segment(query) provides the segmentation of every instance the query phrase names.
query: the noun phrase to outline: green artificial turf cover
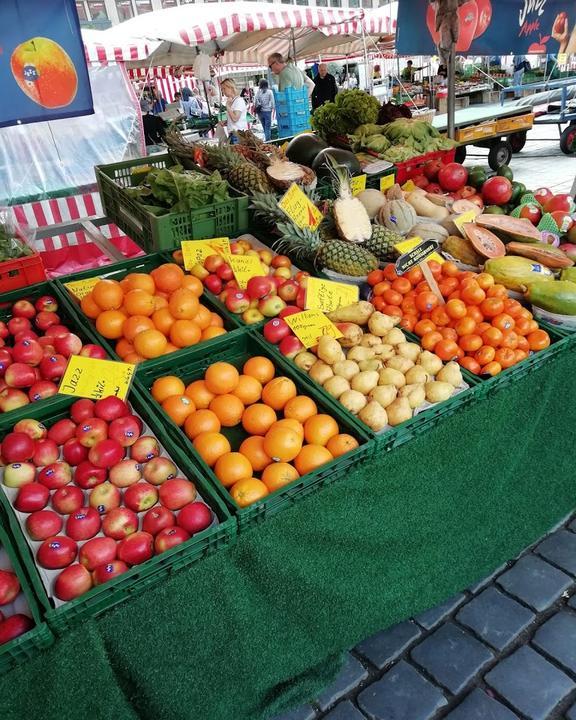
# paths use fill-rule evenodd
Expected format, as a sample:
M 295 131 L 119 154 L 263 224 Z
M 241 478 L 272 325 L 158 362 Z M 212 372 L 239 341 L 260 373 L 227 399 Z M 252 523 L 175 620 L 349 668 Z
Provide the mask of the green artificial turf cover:
M 374 632 L 428 608 L 474 582 L 516 554 L 574 509 L 573 452 L 566 444 L 576 424 L 572 377 L 574 358 L 571 341 L 563 351 L 524 378 L 490 393 L 406 444 L 360 466 L 336 483 L 239 537 L 236 545 L 199 563 L 94 620 L 88 621 L 29 663 L 0 678 L 0 714 L 4 720 L 39 718 L 43 720 L 260 720 L 314 696 L 336 672 L 341 652 Z

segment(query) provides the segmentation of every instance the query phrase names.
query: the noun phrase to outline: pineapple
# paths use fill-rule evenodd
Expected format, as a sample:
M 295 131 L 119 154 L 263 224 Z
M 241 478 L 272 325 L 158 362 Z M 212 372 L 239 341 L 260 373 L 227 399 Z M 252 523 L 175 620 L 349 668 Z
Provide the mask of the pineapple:
M 399 243 L 404 239 L 401 235 L 380 225 L 374 225 L 372 228 L 372 234 L 370 238 L 361 245 L 374 255 L 380 260 L 392 260 L 395 256 L 394 245 Z
M 330 169 L 333 179 L 334 189 L 338 196 L 334 202 L 332 210 L 338 234 L 342 239 L 350 242 L 361 243 L 369 240 L 372 234 L 372 227 L 370 219 L 364 206 L 358 198 L 353 197 L 350 185 L 350 177 L 347 169 L 339 165 L 328 155 L 326 159 L 330 164 Z
M 234 151 L 228 145 L 216 146 L 205 145 L 204 150 L 208 164 L 211 168 L 219 170 L 226 175 L 229 183 L 242 192 L 250 195 L 256 192 L 270 193 L 272 188 L 265 173 L 253 164 Z

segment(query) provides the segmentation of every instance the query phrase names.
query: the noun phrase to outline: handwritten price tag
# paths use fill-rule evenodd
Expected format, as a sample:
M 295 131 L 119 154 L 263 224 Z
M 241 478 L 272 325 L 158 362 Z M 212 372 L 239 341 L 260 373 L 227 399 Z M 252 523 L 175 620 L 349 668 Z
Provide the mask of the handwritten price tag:
M 322 311 L 318 310 L 306 310 L 302 312 L 287 316 L 284 319 L 306 349 L 315 346 L 318 342 L 319 338 L 324 335 L 329 335 L 335 338 L 339 338 L 343 336 L 336 326 L 330 321 Z
M 253 277 L 267 275 L 268 271 L 264 269 L 263 265 L 258 257 L 245 255 L 228 255 L 226 259 L 232 270 L 240 288 L 245 289 L 249 280 Z
M 322 214 L 297 185 L 293 183 L 279 202 L 278 205 L 291 220 L 300 228 L 310 228 L 314 231 L 319 226 L 323 218 Z
M 390 188 L 395 184 L 395 178 L 394 174 L 390 174 L 380 179 L 380 192 L 384 192 Z
M 350 181 L 350 185 L 352 192 L 353 196 L 355 196 L 366 189 L 367 176 L 365 174 L 361 175 L 352 177 Z
M 109 396 L 114 395 L 123 400 L 127 397 L 134 375 L 136 367 L 134 364 L 98 359 L 81 356 L 71 356 L 58 391 L 61 394 L 97 400 Z
M 474 222 L 477 214 L 475 211 L 471 210 L 461 214 L 454 219 L 454 223 L 457 227 L 459 231 L 463 231 L 462 230 L 464 224 Z
M 181 248 L 183 255 L 184 265 L 186 270 L 190 270 L 198 263 L 202 264 L 207 257 L 214 254 L 218 254 L 225 255 L 230 254 L 230 244 L 228 238 L 212 238 L 214 239 L 183 241 L 181 243 Z
M 82 280 L 72 281 L 64 284 L 67 288 L 78 300 L 82 300 L 86 296 L 91 293 L 95 285 L 100 281 L 101 277 L 95 277 L 93 278 L 89 278 Z
M 559 53 L 557 56 L 557 64 L 561 66 L 566 65 L 568 61 L 568 54 L 566 53 Z
M 324 312 L 330 312 L 339 308 L 349 305 L 358 301 L 359 297 L 359 290 L 358 286 L 324 280 L 310 276 L 307 283 L 306 298 L 306 309 L 313 310 L 320 310 Z

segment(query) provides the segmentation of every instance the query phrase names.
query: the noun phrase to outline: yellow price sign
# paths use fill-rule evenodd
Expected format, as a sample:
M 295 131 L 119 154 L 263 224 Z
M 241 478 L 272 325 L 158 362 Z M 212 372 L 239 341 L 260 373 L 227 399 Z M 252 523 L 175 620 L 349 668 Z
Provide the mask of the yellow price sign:
M 89 294 L 91 293 L 94 287 L 102 278 L 99 277 L 90 278 L 64 283 L 65 287 L 79 300 L 81 300 Z
M 240 288 L 245 289 L 249 280 L 253 277 L 268 275 L 268 270 L 264 268 L 263 264 L 258 257 L 246 255 L 228 255 L 226 260 L 232 270 Z
M 352 192 L 353 196 L 355 196 L 366 189 L 366 184 L 367 178 L 366 174 L 361 175 L 352 177 L 350 181 L 350 185 Z
M 462 230 L 464 224 L 474 222 L 477 214 L 475 211 L 471 210 L 461 214 L 454 219 L 454 223 L 460 232 Z
M 561 65 L 566 65 L 568 61 L 568 54 L 566 53 L 559 53 L 557 56 L 557 64 L 563 66 Z
M 285 154 L 289 144 L 289 141 L 285 141 L 281 146 L 280 149 L 283 154 Z
M 319 338 L 324 335 L 329 335 L 337 339 L 343 336 L 339 329 L 326 316 L 321 310 L 306 310 L 302 312 L 287 316 L 284 319 L 306 349 L 314 346 L 318 343 Z
M 324 312 L 329 312 L 356 302 L 359 300 L 359 290 L 358 286 L 324 280 L 314 277 L 308 277 L 306 293 L 306 309 L 315 310 L 320 310 Z
M 218 238 L 199 240 L 181 241 L 181 247 L 185 269 L 190 270 L 198 263 L 202 264 L 207 257 L 214 254 L 218 254 L 225 255 L 230 254 L 230 243 L 228 238 Z
M 394 174 L 390 174 L 380 179 L 380 192 L 384 192 L 390 188 L 395 184 L 395 178 Z
M 401 255 L 405 254 L 412 250 L 416 247 L 422 242 L 422 238 L 418 236 L 414 236 L 394 245 L 395 250 Z M 433 260 L 441 264 L 445 262 L 444 258 L 440 254 L 435 252 L 430 255 L 426 260 Z
M 97 400 L 109 396 L 114 395 L 124 400 L 127 396 L 137 367 L 133 364 L 72 355 L 69 361 L 58 390 L 60 394 Z
M 310 228 L 314 231 L 319 226 L 323 219 L 323 215 L 298 186 L 294 182 L 277 204 L 289 218 L 300 228 Z
M 416 186 L 412 180 L 408 180 L 402 187 L 402 191 L 403 190 L 407 192 L 411 192 L 415 190 Z

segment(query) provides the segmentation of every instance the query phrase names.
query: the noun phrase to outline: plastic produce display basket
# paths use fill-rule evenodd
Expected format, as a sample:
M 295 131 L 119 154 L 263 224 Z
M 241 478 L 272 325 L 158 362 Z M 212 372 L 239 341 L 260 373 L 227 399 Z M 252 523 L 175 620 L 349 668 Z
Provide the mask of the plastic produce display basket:
M 358 448 L 305 475 L 246 508 L 240 508 L 219 481 L 211 469 L 200 457 L 185 434 L 164 412 L 157 403 L 155 407 L 168 431 L 188 456 L 192 456 L 203 474 L 209 477 L 221 496 L 237 517 L 240 532 L 267 519 L 310 493 L 345 477 L 347 469 L 368 457 L 375 450 L 374 443 L 369 442 L 368 434 L 359 429 L 339 407 L 329 401 L 289 365 L 270 351 L 269 345 L 261 340 L 255 332 L 249 331 L 241 335 L 236 335 L 228 340 L 219 337 L 220 342 L 208 352 L 179 357 L 178 362 L 166 362 L 163 367 L 158 366 L 153 369 L 145 368 L 135 382 L 148 396 L 154 380 L 165 375 L 177 375 L 187 384 L 202 378 L 206 369 L 212 364 L 219 361 L 232 363 L 240 370 L 248 359 L 255 356 L 264 356 L 272 360 L 276 368 L 276 375 L 283 375 L 292 379 L 297 387 L 298 393 L 310 396 L 317 404 L 319 411 L 332 415 L 339 425 L 341 432 L 353 435 L 360 443 Z M 241 426 L 232 428 L 222 428 L 221 432 L 229 438 L 233 451 L 237 448 L 247 435 Z
M 275 108 L 279 135 L 284 136 L 294 135 L 310 128 L 310 106 L 308 90 L 306 84 L 300 91 L 293 88 L 288 88 L 284 91 L 274 91 Z
M 15 606 L 15 612 L 21 612 L 31 617 L 37 625 L 21 636 L 0 646 L 0 675 L 7 672 L 18 664 L 32 658 L 38 650 L 45 648 L 53 643 L 53 636 L 46 624 L 41 621 L 41 612 L 37 598 L 42 599 L 36 587 L 32 587 L 10 538 L 4 528 L 7 522 L 0 507 L 0 569 L 10 569 L 15 572 L 20 582 L 21 592 L 14 602 Z M 5 612 L 10 605 L 2 607 L 8 618 L 10 613 Z M 48 607 L 46 602 L 44 609 Z
M 401 163 L 396 163 L 396 182 L 402 184 L 417 175 L 421 174 L 423 166 L 428 162 L 432 160 L 439 160 L 443 163 L 446 164 L 454 161 L 456 149 L 453 148 L 449 150 L 441 150 L 426 154 Z
M 93 322 L 83 314 L 79 304 L 64 285 L 69 282 L 97 277 L 120 280 L 130 273 L 147 273 L 164 263 L 173 261 L 170 256 L 158 253 L 144 256 L 106 266 L 102 268 L 95 268 L 57 279 L 54 283 L 59 288 L 59 294 L 64 300 L 70 313 L 74 315 L 78 323 L 89 330 L 96 339 L 95 342 L 102 345 L 112 358 L 119 359 L 114 349 L 113 341 L 107 340 L 98 333 Z M 219 299 L 205 291 L 201 298 L 201 302 L 224 319 L 224 328 L 230 333 L 237 331 L 244 325 L 234 314 L 228 312 Z M 206 347 L 211 345 L 215 340 L 206 340 L 193 347 Z M 144 365 L 156 365 L 158 359 L 144 361 Z M 180 354 L 182 350 L 169 354 L 171 358 Z
M 199 470 L 173 441 L 144 397 L 134 388 L 130 393 L 128 399 L 136 413 L 143 418 L 150 432 L 156 437 L 167 455 L 172 459 L 185 475 L 195 483 L 199 494 L 207 503 L 216 515 L 219 522 L 196 534 L 186 542 L 160 554 L 101 585 L 95 587 L 77 599 L 62 604 L 48 597 L 29 544 L 25 538 L 16 512 L 12 507 L 3 487 L 0 491 L 0 501 L 8 518 L 9 526 L 28 573 L 33 580 L 35 589 L 48 609 L 45 616 L 48 624 L 56 635 L 62 635 L 72 626 L 87 617 L 94 617 L 143 590 L 150 585 L 155 585 L 177 570 L 187 567 L 207 556 L 228 546 L 236 537 L 236 523 L 222 500 Z M 35 418 L 48 425 L 68 416 L 68 411 L 75 398 L 60 396 L 57 404 L 50 407 L 38 407 L 27 413 L 25 408 L 18 411 L 17 418 L 0 418 L 0 437 L 9 432 L 14 423 L 25 417 Z
M 147 252 L 175 249 L 184 240 L 193 240 L 234 235 L 249 229 L 249 198 L 233 188 L 229 188 L 230 198 L 222 203 L 217 203 L 184 213 L 171 213 L 158 217 L 148 212 L 145 207 L 128 196 L 123 190 L 132 185 L 131 169 L 136 167 L 153 166 L 164 168 L 173 166 L 176 162 L 169 154 L 165 154 L 105 165 L 96 166 L 95 170 L 104 210 L 109 218 Z
M 41 255 L 37 253 L 30 254 L 32 255 L 5 261 L 0 264 L 0 287 L 3 292 L 24 288 L 47 279 Z

